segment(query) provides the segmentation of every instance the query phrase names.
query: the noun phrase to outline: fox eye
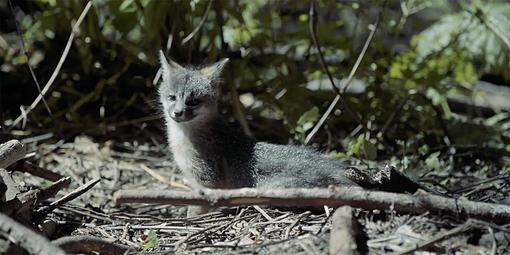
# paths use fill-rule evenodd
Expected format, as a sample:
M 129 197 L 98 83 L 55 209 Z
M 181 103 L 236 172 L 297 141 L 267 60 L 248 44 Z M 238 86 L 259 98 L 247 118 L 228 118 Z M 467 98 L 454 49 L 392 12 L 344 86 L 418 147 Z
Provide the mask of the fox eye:
M 176 96 L 174 95 L 168 95 L 167 99 L 168 97 L 168 100 L 173 101 L 177 100 L 176 99 Z
M 198 106 L 201 102 L 201 100 L 197 99 L 193 99 L 186 101 L 186 105 L 189 106 Z

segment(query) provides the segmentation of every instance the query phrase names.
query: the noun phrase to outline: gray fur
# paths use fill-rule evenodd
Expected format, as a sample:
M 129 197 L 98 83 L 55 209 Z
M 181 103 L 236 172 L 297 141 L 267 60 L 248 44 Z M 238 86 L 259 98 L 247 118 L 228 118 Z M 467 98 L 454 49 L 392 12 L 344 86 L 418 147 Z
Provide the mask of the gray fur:
M 229 60 L 225 60 L 204 68 L 184 68 L 173 62 L 169 63 L 161 52 L 161 62 L 163 74 L 163 80 L 159 88 L 159 95 L 165 118 L 169 145 L 179 168 L 195 185 L 212 188 L 229 188 L 252 187 L 274 188 L 293 187 L 323 187 L 334 184 L 343 185 L 356 185 L 344 176 L 346 166 L 338 162 L 329 160 L 317 151 L 303 146 L 279 145 L 262 142 L 257 142 L 225 123 L 217 111 L 217 103 L 220 96 L 219 90 L 218 77 L 224 64 Z M 175 116 L 175 112 L 182 112 L 182 116 Z M 195 102 L 190 105 L 185 102 Z

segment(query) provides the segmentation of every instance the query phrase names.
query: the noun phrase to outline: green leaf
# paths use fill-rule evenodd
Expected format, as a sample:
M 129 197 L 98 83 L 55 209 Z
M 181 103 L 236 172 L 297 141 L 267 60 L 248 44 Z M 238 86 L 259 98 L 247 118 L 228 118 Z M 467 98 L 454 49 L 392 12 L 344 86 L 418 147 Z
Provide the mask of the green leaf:
M 301 126 L 304 132 L 305 132 L 311 128 L 313 127 L 314 123 L 318 120 L 320 116 L 318 107 L 314 106 L 314 107 L 301 115 L 297 122 L 297 126 Z
M 304 140 L 306 132 L 312 128 L 317 120 L 319 119 L 320 115 L 318 107 L 314 106 L 313 108 L 309 110 L 302 114 L 296 123 L 296 126 L 293 131 L 296 135 L 296 139 L 300 140 Z
M 156 233 L 154 230 L 150 230 L 145 240 L 144 239 L 143 249 L 147 251 L 147 250 L 151 250 L 159 246 L 159 244 Z
M 429 155 L 425 161 L 425 163 L 428 169 L 431 170 L 436 170 L 436 171 L 441 169 L 441 163 L 439 159 L 440 152 L 436 152 Z
M 462 62 L 460 63 L 454 67 L 454 75 L 455 81 L 462 85 L 463 85 L 470 88 L 474 82 L 478 79 L 475 69 L 472 63 L 468 62 Z
M 356 139 L 357 140 L 350 143 L 348 148 L 347 151 L 347 155 L 349 156 L 356 155 L 354 156 L 359 156 L 364 142 L 364 135 L 361 135 Z
M 359 158 L 361 158 L 373 161 L 377 158 L 377 149 L 375 145 L 372 141 L 364 139 L 366 135 L 362 134 L 357 137 L 356 141 L 351 143 L 348 148 L 347 151 L 347 155 L 350 156 L 354 155 L 355 156 Z

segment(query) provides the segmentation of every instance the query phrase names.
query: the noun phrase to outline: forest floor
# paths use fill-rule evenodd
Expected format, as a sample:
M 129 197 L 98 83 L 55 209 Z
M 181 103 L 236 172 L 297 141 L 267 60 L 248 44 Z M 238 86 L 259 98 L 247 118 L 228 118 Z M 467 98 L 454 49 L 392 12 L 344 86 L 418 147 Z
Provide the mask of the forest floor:
M 151 145 L 134 142 L 118 143 L 114 142 L 96 143 L 86 136 L 80 136 L 69 142 L 32 144 L 27 159 L 39 167 L 71 178 L 69 187 L 60 191 L 56 197 L 61 197 L 93 179 L 100 178 L 99 182 L 90 189 L 73 200 L 58 206 L 45 215 L 43 219 L 32 225 L 51 240 L 68 236 L 77 236 L 83 246 L 91 236 L 105 240 L 105 246 L 126 245 L 132 249 L 126 254 L 157 254 L 168 253 L 193 254 L 327 254 L 329 250 L 333 208 L 324 208 L 310 212 L 303 210 L 293 211 L 256 206 L 224 208 L 198 216 L 186 218 L 186 207 L 172 205 L 123 204 L 119 206 L 114 204 L 113 193 L 122 189 L 182 189 L 183 181 L 177 170 L 165 145 Z M 453 215 L 403 214 L 390 210 L 366 210 L 354 208 L 355 216 L 361 227 L 358 248 L 370 254 L 399 254 L 418 244 L 424 246 L 413 254 L 510 254 L 510 224 L 502 225 L 479 221 L 468 229 L 459 228 L 467 221 Z M 508 176 L 494 176 L 488 180 L 460 173 L 455 173 L 448 177 L 454 180 L 445 187 L 457 197 L 477 201 L 494 202 L 510 198 L 510 182 Z M 48 187 L 52 182 L 17 170 L 18 164 L 8 168 L 14 171 L 12 177 L 21 192 L 32 189 Z M 439 183 L 444 176 L 437 176 L 435 180 Z M 47 205 L 47 201 L 39 206 Z

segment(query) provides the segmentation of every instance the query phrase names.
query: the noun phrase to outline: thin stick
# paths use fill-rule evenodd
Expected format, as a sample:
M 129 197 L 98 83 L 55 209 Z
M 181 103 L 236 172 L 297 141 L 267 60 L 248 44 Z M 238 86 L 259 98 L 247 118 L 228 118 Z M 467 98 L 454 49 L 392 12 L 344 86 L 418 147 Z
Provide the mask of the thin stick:
M 43 98 L 49 90 L 57 76 L 68 54 L 73 41 L 74 37 L 77 32 L 79 27 L 89 10 L 92 5 L 92 1 L 89 1 L 82 12 L 77 21 L 73 27 L 70 35 L 61 57 L 57 65 L 50 78 L 44 87 L 41 92 L 28 108 L 26 108 L 24 113 L 17 117 L 9 128 L 10 130 L 17 125 L 20 121 L 25 119 L 25 116 L 34 109 Z
M 89 190 L 94 186 L 101 180 L 99 177 L 88 182 L 69 193 L 61 198 L 53 202 L 48 206 L 47 207 L 43 207 L 37 210 L 36 213 L 40 215 L 44 215 L 50 212 L 56 208 L 80 196 Z
M 340 101 L 344 107 L 347 112 L 361 125 L 365 132 L 369 132 L 366 126 L 357 115 L 350 109 L 342 95 L 346 91 L 352 80 L 362 60 L 363 59 L 377 29 L 382 11 L 378 15 L 374 24 L 374 27 L 370 33 L 349 75 L 344 87 L 343 92 L 340 92 L 340 90 L 335 84 L 331 74 L 324 59 L 316 34 L 315 7 L 315 0 L 311 0 L 310 13 L 310 29 L 312 38 L 316 47 L 318 51 L 321 64 L 327 75 L 329 79 L 334 90 L 337 94 L 334 99 L 320 119 L 314 127 L 307 136 L 304 143 L 308 144 L 322 126 L 326 120 L 332 112 L 338 102 Z
M 472 229 L 474 227 L 473 223 L 469 220 L 463 224 L 443 233 L 441 233 L 430 239 L 420 243 L 416 244 L 412 247 L 403 250 L 398 252 L 394 253 L 394 255 L 398 255 L 409 254 L 413 252 L 430 246 L 434 244 L 444 240 L 452 237 L 458 235 L 465 233 Z
M 20 39 L 20 42 L 22 50 L 26 58 L 28 68 L 35 83 L 39 93 L 40 96 L 41 94 L 41 88 L 39 83 L 31 66 L 29 62 L 30 60 L 28 52 L 25 45 L 26 45 L 20 28 L 17 20 L 15 15 L 15 11 L 11 0 L 8 0 L 9 4 L 13 17 L 13 18 L 17 33 Z M 44 97 L 42 97 L 42 100 L 45 107 L 47 111 L 51 117 L 52 113 Z
M 28 173 L 34 176 L 35 176 L 51 181 L 57 181 L 63 178 L 64 176 L 46 169 L 40 167 L 28 161 L 21 161 L 12 165 L 7 169 L 10 171 L 14 171 Z
M 150 175 L 154 178 L 160 181 L 173 187 L 179 188 L 187 190 L 191 190 L 191 188 L 183 184 L 173 181 L 168 180 L 168 179 L 155 171 L 144 164 L 141 164 L 141 168 Z
M 203 16 L 198 25 L 191 33 L 182 40 L 181 44 L 183 45 L 187 43 L 190 40 L 198 33 L 205 22 L 209 14 L 212 4 L 213 0 L 209 0 L 208 4 Z
M 288 239 L 290 235 L 290 233 L 295 226 L 301 221 L 301 219 L 307 216 L 311 213 L 310 211 L 306 211 L 298 216 L 291 224 L 286 230 L 285 232 L 284 239 Z
M 50 186 L 41 190 L 38 194 L 37 197 L 38 202 L 44 201 L 50 198 L 55 196 L 59 191 L 65 188 L 69 187 L 69 186 L 71 182 L 71 178 L 69 177 L 63 177 L 63 178 L 57 181 Z
M 347 112 L 358 124 L 362 125 L 365 132 L 369 132 L 365 124 L 354 111 L 350 108 L 342 94 L 342 93 L 335 83 L 333 77 L 329 71 L 328 65 L 324 59 L 324 55 L 322 52 L 321 46 L 317 37 L 317 20 L 315 8 L 315 0 L 310 0 L 310 19 L 309 23 L 310 29 L 310 35 L 314 44 L 319 54 L 319 58 L 322 68 L 327 75 L 333 89 L 337 95 L 338 99 L 335 101 L 340 101 Z M 314 135 L 320 127 L 314 132 L 312 129 L 312 134 L 309 139 L 305 139 L 305 144 L 307 144 Z
M 510 222 L 510 206 L 507 205 L 461 200 L 428 194 L 411 195 L 361 189 L 350 187 L 335 187 L 326 188 L 300 189 L 302 188 L 263 190 L 249 188 L 226 190 L 203 189 L 191 191 L 163 190 L 122 190 L 115 193 L 114 198 L 117 204 L 130 203 L 150 203 L 177 204 L 213 206 L 268 205 L 290 207 L 314 206 L 320 208 L 326 205 L 333 207 L 348 205 L 356 208 L 385 210 L 391 208 L 398 212 L 414 213 L 418 214 L 428 212 L 439 215 L 444 214 L 453 215 L 457 217 L 468 217 L 487 220 L 494 222 Z
M 269 222 L 273 222 L 275 220 L 267 214 L 263 209 L 256 205 L 252 206 L 260 213 L 261 213 L 263 217 L 267 219 Z

